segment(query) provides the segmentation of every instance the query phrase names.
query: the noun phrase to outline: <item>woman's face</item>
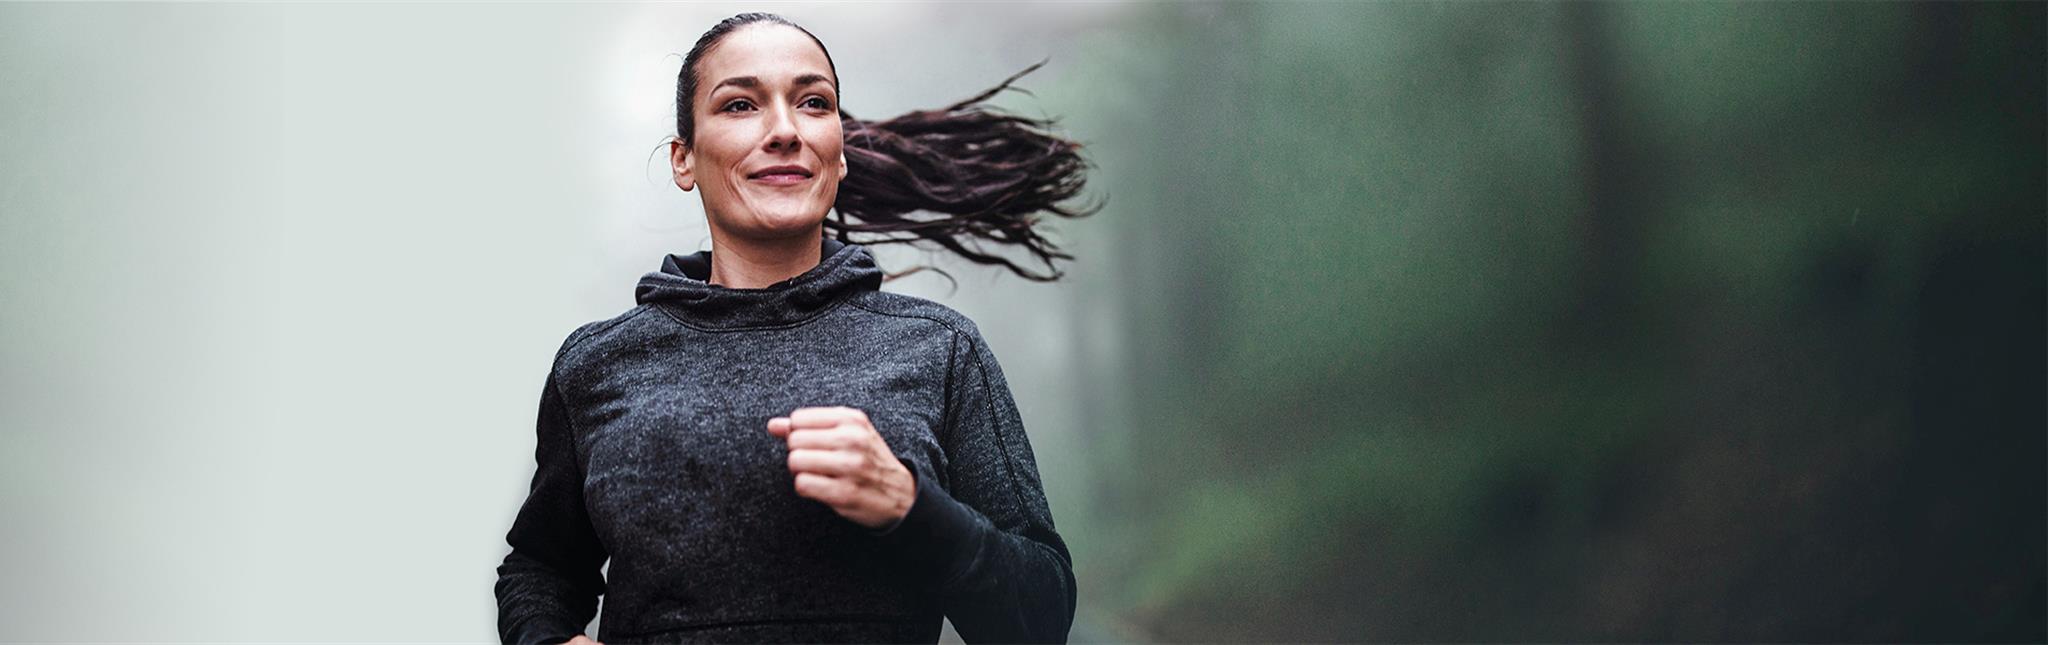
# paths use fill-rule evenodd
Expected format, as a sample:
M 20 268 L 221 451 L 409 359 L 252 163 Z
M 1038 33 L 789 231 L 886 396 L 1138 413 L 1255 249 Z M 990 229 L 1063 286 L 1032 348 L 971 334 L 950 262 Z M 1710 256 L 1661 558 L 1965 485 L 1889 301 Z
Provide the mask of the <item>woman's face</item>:
M 836 84 L 824 52 L 806 34 L 785 25 L 761 23 L 736 28 L 698 61 L 698 88 L 692 100 L 694 145 L 670 144 L 675 182 L 685 192 L 699 186 L 709 222 L 715 232 L 752 239 L 786 238 L 816 231 L 833 203 L 846 170 Z

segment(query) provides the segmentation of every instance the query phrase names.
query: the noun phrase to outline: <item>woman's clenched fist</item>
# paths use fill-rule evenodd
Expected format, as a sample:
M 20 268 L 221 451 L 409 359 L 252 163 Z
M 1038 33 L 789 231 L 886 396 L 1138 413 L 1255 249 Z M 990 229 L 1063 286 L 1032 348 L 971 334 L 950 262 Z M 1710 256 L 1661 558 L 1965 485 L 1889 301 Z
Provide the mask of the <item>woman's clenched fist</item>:
M 767 430 L 788 443 L 788 466 L 793 475 L 796 494 L 827 504 L 841 516 L 874 530 L 886 530 L 906 515 L 915 499 L 915 481 L 911 471 L 900 462 L 861 409 L 843 407 L 809 407 L 796 409 L 788 416 L 769 419 Z

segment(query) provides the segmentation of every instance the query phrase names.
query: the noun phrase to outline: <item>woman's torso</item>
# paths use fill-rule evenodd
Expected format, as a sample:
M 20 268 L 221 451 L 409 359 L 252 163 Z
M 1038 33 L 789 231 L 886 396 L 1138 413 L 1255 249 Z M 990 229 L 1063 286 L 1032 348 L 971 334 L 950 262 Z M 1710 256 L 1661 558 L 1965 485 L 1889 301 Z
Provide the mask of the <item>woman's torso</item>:
M 864 528 L 793 492 L 785 446 L 765 430 L 768 419 L 799 407 L 843 405 L 862 409 L 893 450 L 918 477 L 937 477 L 943 487 L 946 457 L 940 447 L 952 329 L 937 319 L 893 311 L 914 300 L 873 291 L 852 298 L 864 306 L 838 306 L 798 325 L 767 329 L 705 330 L 692 328 L 657 307 L 646 304 L 585 339 L 562 357 L 560 382 L 584 472 L 584 500 L 592 527 L 611 555 L 600 640 L 685 636 L 715 640 L 781 640 L 771 634 L 789 633 L 797 640 L 818 640 L 821 634 L 842 634 L 825 640 L 902 640 L 902 634 L 938 635 L 939 607 Z

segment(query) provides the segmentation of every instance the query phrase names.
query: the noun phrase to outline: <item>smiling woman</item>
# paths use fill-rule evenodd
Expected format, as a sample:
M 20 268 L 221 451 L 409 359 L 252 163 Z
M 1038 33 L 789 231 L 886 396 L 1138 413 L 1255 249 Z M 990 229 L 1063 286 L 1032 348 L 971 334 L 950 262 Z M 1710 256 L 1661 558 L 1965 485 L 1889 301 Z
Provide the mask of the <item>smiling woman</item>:
M 746 288 L 766 286 L 817 264 L 822 216 L 833 204 L 847 169 L 832 63 L 805 31 L 762 20 L 750 28 L 738 28 L 711 43 L 708 57 L 700 54 L 695 77 L 717 80 L 701 94 L 679 82 L 678 112 L 691 114 L 693 123 L 679 125 L 679 139 L 670 144 L 675 183 L 683 190 L 701 189 L 715 249 L 730 251 L 724 258 L 714 255 L 711 283 Z M 785 266 L 761 266 L 766 257 L 786 261 Z M 705 117 L 701 128 L 694 123 L 699 113 Z
M 861 244 L 927 241 L 1036 280 L 1059 278 L 1054 259 L 1070 259 L 1034 230 L 1039 212 L 1076 217 L 1093 211 L 1059 206 L 1083 185 L 1079 145 L 1038 131 L 1045 124 L 975 106 L 1016 79 L 948 108 L 867 124 L 840 111 L 836 71 L 823 45 L 802 28 L 770 14 L 742 14 L 715 25 L 690 51 L 677 81 L 677 136 L 670 144 L 675 185 L 701 195 L 714 249 L 670 256 L 635 285 L 638 305 L 617 317 L 580 326 L 563 342 L 541 391 L 534 481 L 506 539 L 512 549 L 498 568 L 499 635 L 508 643 L 588 642 L 582 633 L 604 597 L 600 639 L 625 641 L 936 642 L 943 617 L 968 641 L 1064 642 L 1077 599 L 1069 549 L 1053 523 L 1028 437 L 999 365 L 972 321 L 942 304 L 877 289 L 885 276 Z M 1047 266 L 1039 273 L 976 247 L 981 241 L 1021 246 Z

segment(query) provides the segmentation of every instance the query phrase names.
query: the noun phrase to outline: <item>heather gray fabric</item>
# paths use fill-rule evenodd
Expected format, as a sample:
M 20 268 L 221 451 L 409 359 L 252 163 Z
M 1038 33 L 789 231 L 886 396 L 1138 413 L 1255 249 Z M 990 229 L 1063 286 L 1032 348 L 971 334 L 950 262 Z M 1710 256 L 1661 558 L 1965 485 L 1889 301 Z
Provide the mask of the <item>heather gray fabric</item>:
M 974 325 L 956 311 L 926 300 L 878 291 L 882 274 L 864 248 L 825 239 L 818 267 L 764 289 L 732 289 L 708 284 L 709 252 L 667 256 L 660 271 L 644 275 L 635 290 L 639 305 L 612 319 L 580 326 L 562 344 L 543 388 L 537 424 L 536 470 L 529 494 L 505 539 L 512 549 L 498 569 L 499 632 L 505 642 L 560 642 L 582 632 L 605 595 L 598 639 L 608 644 L 648 641 L 789 642 L 936 642 L 943 613 L 969 642 L 1065 641 L 1076 599 L 1069 551 L 1053 525 L 1028 439 L 1001 370 Z M 917 480 L 918 495 L 907 517 L 884 532 L 867 529 L 794 492 L 783 443 L 765 431 L 767 421 L 799 407 L 834 405 L 861 408 Z M 599 572 L 609 556 L 609 580 Z

